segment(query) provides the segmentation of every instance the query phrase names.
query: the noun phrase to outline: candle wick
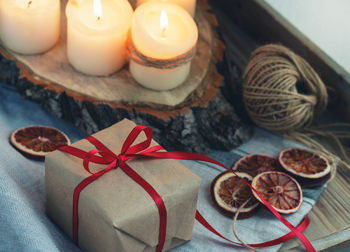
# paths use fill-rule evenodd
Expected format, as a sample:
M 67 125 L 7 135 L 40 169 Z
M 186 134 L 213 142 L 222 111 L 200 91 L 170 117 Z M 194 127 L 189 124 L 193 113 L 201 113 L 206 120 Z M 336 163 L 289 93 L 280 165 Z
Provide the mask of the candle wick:
M 100 21 L 101 17 L 99 16 L 98 15 L 97 20 Z
M 31 8 L 30 7 L 32 3 L 32 1 L 29 1 L 28 4 L 27 8 Z
M 162 38 L 166 37 L 166 33 L 168 29 L 167 27 L 163 27 L 161 31 L 161 37 L 164 37 Z

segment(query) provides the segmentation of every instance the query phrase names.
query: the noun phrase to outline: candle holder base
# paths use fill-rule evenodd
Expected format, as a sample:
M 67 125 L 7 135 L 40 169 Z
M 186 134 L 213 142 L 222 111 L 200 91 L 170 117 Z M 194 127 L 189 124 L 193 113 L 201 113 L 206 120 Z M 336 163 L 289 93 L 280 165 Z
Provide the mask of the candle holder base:
M 183 84 L 176 88 L 168 91 L 156 91 L 144 88 L 133 80 L 127 67 L 112 75 L 104 77 L 96 77 L 85 75 L 76 71 L 69 65 L 66 54 L 66 18 L 62 16 L 62 34 L 58 43 L 52 50 L 40 55 L 26 56 L 13 53 L 0 46 L 0 78 L 16 86 L 20 93 L 27 98 L 39 103 L 46 109 L 59 117 L 71 122 L 90 134 L 107 127 L 124 118 L 128 118 L 139 124 L 150 126 L 154 129 L 156 140 L 169 150 L 180 150 L 201 153 L 207 152 L 212 148 L 227 150 L 236 147 L 248 139 L 251 134 L 251 128 L 242 122 L 236 114 L 232 105 L 225 96 L 224 90 L 229 90 L 230 82 L 225 82 L 223 76 L 217 72 L 217 66 L 223 59 L 225 45 L 219 40 L 216 29 L 217 21 L 206 0 L 198 0 L 196 18 L 199 29 L 199 41 L 197 47 L 197 52 L 193 60 L 189 77 Z M 62 0 L 62 6 L 66 5 L 66 0 Z

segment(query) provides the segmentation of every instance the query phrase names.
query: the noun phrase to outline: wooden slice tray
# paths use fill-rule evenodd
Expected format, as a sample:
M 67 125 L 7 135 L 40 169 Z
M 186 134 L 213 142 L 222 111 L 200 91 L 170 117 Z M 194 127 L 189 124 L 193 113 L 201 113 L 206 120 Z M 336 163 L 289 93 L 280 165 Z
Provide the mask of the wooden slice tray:
M 93 133 L 110 125 L 126 117 L 138 123 L 151 126 L 155 129 L 156 139 L 164 146 L 168 148 L 200 152 L 206 152 L 211 147 L 222 149 L 230 149 L 240 144 L 250 136 L 250 128 L 245 126 L 236 115 L 232 105 L 227 101 L 222 93 L 226 84 L 216 68 L 217 64 L 223 60 L 224 45 L 218 38 L 216 30 L 217 22 L 215 17 L 210 11 L 210 7 L 205 0 L 199 0 L 195 19 L 199 29 L 199 39 L 189 78 L 179 87 L 172 90 L 159 92 L 144 88 L 133 80 L 126 65 L 121 71 L 106 77 L 94 77 L 82 74 L 74 70 L 68 62 L 66 55 L 66 19 L 62 10 L 61 35 L 60 40 L 54 48 L 44 54 L 31 56 L 20 55 L 9 51 L 1 45 L 0 49 L 1 59 L 0 78 L 14 84 L 25 97 L 39 103 L 57 116 L 72 122 L 89 133 Z M 67 0 L 61 0 L 63 11 Z

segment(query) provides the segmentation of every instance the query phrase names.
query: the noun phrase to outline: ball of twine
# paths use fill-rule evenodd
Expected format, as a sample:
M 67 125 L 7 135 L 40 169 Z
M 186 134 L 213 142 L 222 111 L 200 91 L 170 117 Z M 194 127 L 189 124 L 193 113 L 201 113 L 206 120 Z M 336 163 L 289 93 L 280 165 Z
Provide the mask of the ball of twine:
M 246 68 L 243 77 L 243 97 L 246 109 L 253 122 L 259 126 L 268 130 L 278 133 L 286 133 L 307 127 L 312 123 L 315 114 L 321 112 L 326 108 L 328 101 L 328 96 L 326 87 L 318 75 L 308 63 L 302 58 L 283 46 L 274 44 L 270 44 L 261 47 L 254 51 Z

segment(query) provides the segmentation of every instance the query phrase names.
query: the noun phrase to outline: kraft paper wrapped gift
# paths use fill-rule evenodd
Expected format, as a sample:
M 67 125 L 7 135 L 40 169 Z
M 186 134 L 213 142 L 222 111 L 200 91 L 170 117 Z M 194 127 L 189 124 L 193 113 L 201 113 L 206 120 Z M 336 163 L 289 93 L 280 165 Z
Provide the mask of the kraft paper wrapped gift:
M 134 252 L 141 251 L 155 251 L 158 242 L 159 226 L 159 215 L 158 210 L 153 200 L 145 190 L 118 168 L 110 171 L 85 188 L 80 195 L 78 217 L 79 215 L 79 246 L 85 251 L 130 251 Z M 201 179 L 178 161 L 162 159 L 141 158 L 128 161 L 129 165 L 147 181 L 161 195 L 167 210 L 167 234 L 164 249 L 167 250 L 179 245 L 191 239 L 194 222 L 198 193 Z M 90 175 L 83 167 L 83 160 L 60 151 L 55 151 L 46 156 L 45 164 L 46 174 L 46 189 L 47 211 L 48 216 L 72 238 L 72 216 L 73 194 L 75 187 L 84 179 Z M 93 135 L 111 150 L 118 155 L 127 136 L 136 125 L 128 120 L 124 120 L 112 126 Z M 71 145 L 87 152 L 96 148 L 86 140 L 82 140 Z M 90 169 L 94 171 L 105 168 L 105 165 L 90 164 Z M 137 138 L 137 143 L 144 141 L 146 138 L 143 133 Z M 152 146 L 157 145 L 156 141 L 152 141 Z

